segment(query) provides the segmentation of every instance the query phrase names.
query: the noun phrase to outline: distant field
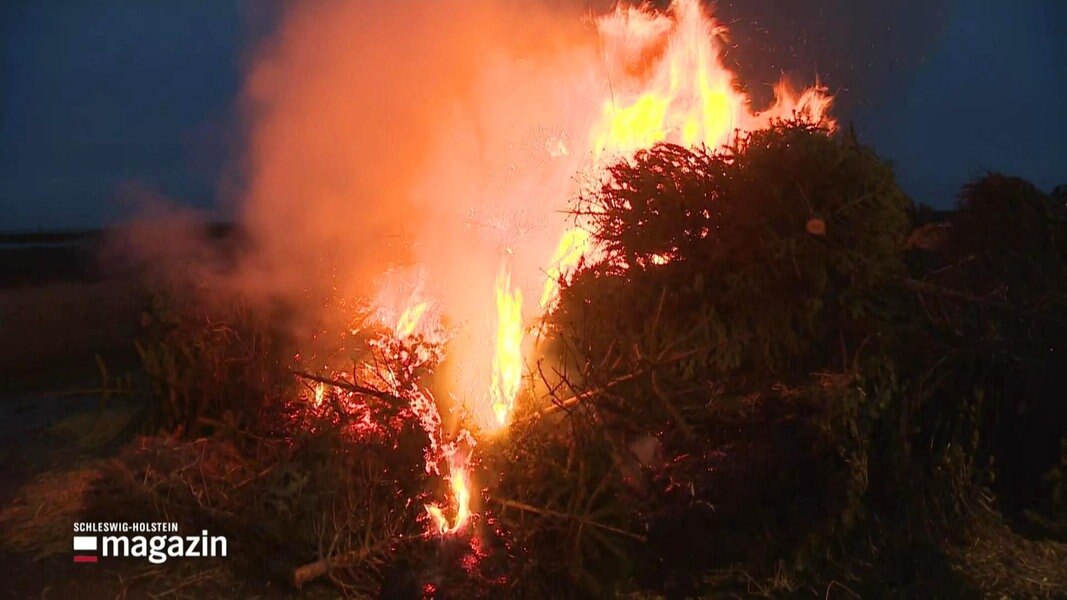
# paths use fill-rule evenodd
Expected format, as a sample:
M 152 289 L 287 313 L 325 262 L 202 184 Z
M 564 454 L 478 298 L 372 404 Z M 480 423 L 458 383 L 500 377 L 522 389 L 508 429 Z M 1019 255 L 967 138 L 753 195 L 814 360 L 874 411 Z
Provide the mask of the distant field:
M 62 234 L 14 234 L 0 235 L 0 288 L 40 284 L 55 281 L 86 281 L 100 276 L 94 260 L 96 249 L 102 236 L 100 231 Z
M 96 376 L 98 354 L 113 371 L 136 367 L 135 340 L 146 293 L 132 270 L 101 264 L 99 257 L 107 238 L 103 230 L 20 233 L 0 234 L 0 339 L 5 340 L 0 349 L 0 393 L 34 390 L 58 390 Z M 208 225 L 208 238 L 221 240 L 229 237 L 233 230 L 230 225 Z
M 0 290 L 16 286 L 37 285 L 54 282 L 91 282 L 115 276 L 114 271 L 103 268 L 97 259 L 100 251 L 107 239 L 107 232 L 100 230 L 73 230 L 69 231 L 0 233 Z M 231 237 L 235 230 L 232 225 L 224 223 L 214 223 L 206 225 L 206 235 L 209 239 L 222 240 Z

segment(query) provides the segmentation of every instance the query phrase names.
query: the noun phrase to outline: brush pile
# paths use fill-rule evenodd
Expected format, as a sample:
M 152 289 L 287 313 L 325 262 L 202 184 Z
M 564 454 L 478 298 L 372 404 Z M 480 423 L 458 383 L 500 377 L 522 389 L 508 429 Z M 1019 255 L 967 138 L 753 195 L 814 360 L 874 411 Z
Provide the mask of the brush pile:
M 296 584 L 329 580 L 351 595 L 418 596 L 601 597 L 626 593 L 775 595 L 806 593 L 937 595 L 964 590 L 1044 596 L 1067 594 L 1062 575 L 1066 406 L 1061 402 L 1067 368 L 1067 209 L 1024 181 L 992 174 L 965 188 L 950 218 L 933 221 L 901 192 L 888 165 L 853 139 L 805 124 L 779 123 L 714 153 L 661 144 L 613 166 L 603 186 L 575 200 L 575 218 L 590 229 L 600 251 L 564 281 L 559 306 L 545 321 L 542 363 L 531 368 L 543 398 L 526 394 L 505 436 L 481 441 L 471 465 L 476 516 L 465 530 L 445 538 L 432 533 L 423 505 L 448 493 L 426 466 L 435 441 L 414 409 L 441 353 L 423 340 L 388 340 L 370 331 L 344 341 L 346 370 L 296 375 L 267 322 L 245 317 L 226 324 L 171 309 L 142 349 L 157 404 L 148 426 L 182 434 L 141 438 L 117 458 L 99 483 L 102 498 L 122 498 L 152 516 L 228 534 L 236 573 Z M 1027 578 L 987 577 L 980 565 L 991 560 L 1015 561 Z M 1008 524 L 1041 541 L 1021 543 Z

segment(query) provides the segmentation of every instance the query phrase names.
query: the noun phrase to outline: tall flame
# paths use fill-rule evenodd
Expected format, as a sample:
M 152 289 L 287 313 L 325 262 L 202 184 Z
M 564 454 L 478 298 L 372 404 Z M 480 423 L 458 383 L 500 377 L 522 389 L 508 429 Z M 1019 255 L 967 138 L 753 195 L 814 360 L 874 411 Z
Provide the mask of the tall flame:
M 455 533 L 463 528 L 471 517 L 470 503 L 471 499 L 471 493 L 465 461 L 460 455 L 459 451 L 452 447 L 446 454 L 449 472 L 447 478 L 456 508 L 455 518 L 451 523 L 440 506 L 436 504 L 428 504 L 424 506 L 439 534 L 444 535 Z
M 730 134 L 738 130 L 748 131 L 765 126 L 773 119 L 800 116 L 816 122 L 822 120 L 830 99 L 816 89 L 794 99 L 786 86 L 776 87 L 776 104 L 764 113 L 751 113 L 747 96 L 736 89 L 733 74 L 722 65 L 718 46 L 723 30 L 706 15 L 699 0 L 675 0 L 670 7 L 671 18 L 644 8 L 618 6 L 614 12 L 599 19 L 598 27 L 606 42 L 606 53 L 620 64 L 608 66 L 620 67 L 628 76 L 630 85 L 615 91 L 603 104 L 600 117 L 590 133 L 591 146 L 595 157 L 606 152 L 625 155 L 666 140 L 689 147 L 700 145 L 716 148 L 729 141 Z M 649 54 L 659 57 L 648 60 Z
M 497 422 L 488 430 L 493 430 L 506 425 L 521 385 L 522 371 L 522 344 L 524 336 L 522 314 L 523 299 L 521 290 L 512 287 L 510 272 L 504 264 L 496 281 L 495 287 L 497 315 L 496 332 L 496 341 L 492 363 L 490 390 L 491 407 Z
M 429 328 L 439 328 L 442 314 L 463 313 L 456 321 L 471 328 L 460 340 L 454 338 L 448 354 L 464 366 L 456 368 L 456 385 L 452 392 L 481 431 L 493 432 L 507 425 L 521 387 L 525 331 L 523 293 L 537 297 L 540 316 L 557 306 L 561 278 L 594 249 L 590 233 L 582 227 L 565 228 L 552 222 L 553 206 L 559 206 L 578 189 L 571 178 L 576 171 L 602 177 L 604 160 L 626 159 L 636 151 L 664 142 L 715 149 L 729 142 L 732 134 L 764 127 L 775 119 L 796 117 L 822 123 L 831 99 L 816 87 L 796 96 L 783 84 L 775 88 L 776 102 L 764 112 L 752 111 L 748 97 L 738 89 L 734 76 L 721 62 L 722 29 L 708 16 L 700 0 L 674 0 L 665 13 L 647 6 L 620 6 L 595 21 L 601 51 L 592 54 L 576 47 L 574 56 L 586 61 L 598 55 L 603 64 L 570 72 L 558 64 L 559 95 L 565 96 L 561 129 L 546 129 L 546 140 L 530 147 L 541 159 L 522 154 L 505 156 L 502 182 L 495 179 L 492 171 L 466 173 L 449 158 L 461 149 L 446 136 L 439 151 L 442 170 L 427 178 L 427 192 L 458 181 L 445 191 L 466 201 L 472 190 L 491 189 L 478 207 L 486 210 L 475 223 L 463 220 L 463 231 L 442 226 L 448 244 L 470 243 L 482 253 L 491 247 L 520 248 L 499 267 L 491 289 L 487 284 L 492 272 L 489 258 L 481 255 L 464 262 L 458 255 L 442 270 L 438 255 L 450 256 L 447 250 L 428 243 L 429 253 L 420 255 L 427 264 L 411 271 L 418 283 L 391 286 L 415 291 L 379 296 L 406 299 L 402 310 L 393 310 L 396 336 L 405 338 Z M 508 109 L 509 91 L 488 81 L 483 86 L 489 93 L 484 113 L 516 118 Z M 539 232 L 532 245 L 518 236 L 530 211 L 543 206 L 548 232 Z M 477 146 L 498 133 L 508 149 L 516 145 L 506 119 L 479 130 Z M 546 205 L 539 197 L 544 180 L 568 183 L 544 188 L 552 197 Z M 590 79 L 576 73 L 603 73 L 608 77 Z M 584 152 L 567 146 L 585 140 Z M 501 148 L 489 145 L 482 151 L 489 155 Z M 433 311 L 427 310 L 426 293 L 432 297 Z M 478 295 L 492 290 L 494 302 Z M 442 290 L 451 284 L 469 291 Z M 537 263 L 538 257 L 550 257 L 548 263 Z M 497 165 L 488 155 L 486 166 Z M 457 262 L 470 267 L 457 269 Z

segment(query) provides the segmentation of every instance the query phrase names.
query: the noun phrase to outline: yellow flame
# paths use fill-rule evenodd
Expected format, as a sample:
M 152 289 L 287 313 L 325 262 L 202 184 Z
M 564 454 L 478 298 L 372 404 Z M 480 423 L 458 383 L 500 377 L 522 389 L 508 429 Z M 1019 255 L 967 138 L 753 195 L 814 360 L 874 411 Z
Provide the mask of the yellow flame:
M 497 422 L 488 429 L 493 430 L 506 425 L 521 385 L 522 365 L 522 352 L 521 348 L 524 335 L 522 319 L 522 309 L 523 299 L 521 290 L 512 287 L 510 273 L 506 265 L 503 265 L 497 278 L 495 286 L 497 315 L 496 342 L 492 365 L 490 388 L 490 401 Z
M 796 97 L 784 82 L 775 86 L 775 104 L 761 113 L 751 112 L 747 95 L 736 89 L 733 75 L 721 62 L 719 45 L 722 29 L 705 12 L 700 0 L 673 0 L 666 15 L 648 6 L 639 7 L 618 5 L 614 11 L 599 18 L 597 22 L 609 68 L 625 75 L 618 89 L 614 85 L 589 133 L 589 142 L 594 158 L 607 154 L 625 157 L 663 141 L 690 147 L 703 146 L 713 149 L 729 143 L 731 134 L 765 127 L 774 119 L 795 117 L 833 127 L 833 123 L 825 115 L 832 99 L 819 87 L 809 88 Z M 550 312 L 558 305 L 560 277 L 564 270 L 577 264 L 592 247 L 588 235 L 583 229 L 572 229 L 564 234 L 550 263 L 540 303 L 542 314 Z M 656 255 L 651 261 L 657 265 L 667 264 L 670 256 Z
M 452 534 L 463 528 L 469 520 L 471 515 L 470 506 L 471 495 L 468 477 L 464 466 L 457 461 L 454 454 L 449 454 L 449 472 L 448 479 L 456 507 L 455 520 L 451 523 L 440 506 L 436 504 L 428 504 L 424 506 L 438 532 L 442 535 Z
M 626 155 L 666 140 L 690 147 L 702 144 L 714 148 L 724 145 L 734 131 L 754 129 L 766 125 L 771 119 L 799 116 L 820 122 L 831 99 L 817 90 L 810 90 L 797 99 L 782 84 L 775 88 L 777 100 L 772 108 L 760 114 L 750 112 L 746 95 L 736 90 L 733 74 L 722 65 L 718 46 L 721 30 L 705 13 L 699 0 L 675 0 L 670 7 L 670 18 L 649 8 L 620 7 L 598 20 L 598 28 L 614 50 L 615 68 L 630 66 L 639 70 L 628 89 L 615 90 L 603 104 L 600 118 L 591 131 L 590 140 L 594 156 L 610 153 Z
M 420 302 L 404 310 L 398 319 L 394 329 L 396 336 L 401 339 L 409 337 L 414 333 L 427 309 L 429 302 Z

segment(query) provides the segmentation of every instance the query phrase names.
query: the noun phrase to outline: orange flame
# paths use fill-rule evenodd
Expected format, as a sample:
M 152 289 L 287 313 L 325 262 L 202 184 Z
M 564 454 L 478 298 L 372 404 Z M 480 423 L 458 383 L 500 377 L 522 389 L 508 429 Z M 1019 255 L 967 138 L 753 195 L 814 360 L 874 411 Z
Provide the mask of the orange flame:
M 558 229 L 550 223 L 531 245 L 516 237 L 526 213 L 535 207 L 530 200 L 541 179 L 565 180 L 577 170 L 601 176 L 601 159 L 624 158 L 660 142 L 718 148 L 737 132 L 760 129 L 775 119 L 794 117 L 822 122 L 831 99 L 816 87 L 796 96 L 783 84 L 775 88 L 776 103 L 763 112 L 755 112 L 721 59 L 722 28 L 706 13 L 700 0 L 674 0 L 667 11 L 622 5 L 595 21 L 603 65 L 586 65 L 591 73 L 608 72 L 607 85 L 557 65 L 558 93 L 566 96 L 560 129 L 551 128 L 536 151 L 554 159 L 539 163 L 524 155 L 505 155 L 502 181 L 493 180 L 491 170 L 471 175 L 448 157 L 468 155 L 450 137 L 441 142 L 441 168 L 424 183 L 427 190 L 444 189 L 460 203 L 481 187 L 479 178 L 493 181 L 492 194 L 484 198 L 485 218 L 462 233 L 446 226 L 438 244 L 427 242 L 428 254 L 419 254 L 421 264 L 402 278 L 387 277 L 383 306 L 404 308 L 384 311 L 401 339 L 442 323 L 440 313 L 430 319 L 427 298 L 432 298 L 433 310 L 446 313 L 468 333 L 452 340 L 450 350 L 456 382 L 453 390 L 480 429 L 490 433 L 504 428 L 513 411 L 522 383 L 524 337 L 523 294 L 539 293 L 538 310 L 543 316 L 558 305 L 561 279 L 594 249 L 586 228 Z M 524 249 L 498 270 L 493 287 L 494 304 L 486 294 L 493 264 L 483 254 L 469 261 L 447 260 L 451 255 L 440 244 L 467 244 L 483 253 L 491 242 Z M 487 114 L 508 113 L 506 86 L 492 86 L 487 79 Z M 495 143 L 497 128 L 501 139 L 513 146 L 506 120 L 480 134 Z M 577 190 L 572 185 L 549 187 L 556 200 Z M 594 54 L 575 47 L 574 59 L 589 61 Z M 535 260 L 556 241 L 548 264 Z M 574 140 L 587 143 L 584 153 L 568 147 Z M 494 323 L 482 322 L 484 314 L 496 314 Z M 670 256 L 655 257 L 655 264 L 669 263 Z
M 706 15 L 699 0 L 675 0 L 670 7 L 670 17 L 647 8 L 618 6 L 614 12 L 599 19 L 598 25 L 609 61 L 615 61 L 607 66 L 623 72 L 625 79 L 603 104 L 600 118 L 591 130 L 590 141 L 595 157 L 607 153 L 626 155 L 664 140 L 690 147 L 703 144 L 709 148 L 719 147 L 728 141 L 730 134 L 738 130 L 748 131 L 765 126 L 773 119 L 796 116 L 817 122 L 822 120 L 831 99 L 816 88 L 795 99 L 785 85 L 776 86 L 776 103 L 763 113 L 751 113 L 747 96 L 736 89 L 734 75 L 721 64 L 719 43 L 723 30 Z
M 601 156 L 625 157 L 661 142 L 714 149 L 728 143 L 732 134 L 763 128 L 777 118 L 799 118 L 832 126 L 825 116 L 831 99 L 817 87 L 795 96 L 784 83 L 775 87 L 775 103 L 764 112 L 751 111 L 748 97 L 737 89 L 733 74 L 722 65 L 719 45 L 723 31 L 705 12 L 699 0 L 674 0 L 665 15 L 648 7 L 619 7 L 596 21 L 609 72 L 620 74 L 621 80 L 611 82 L 611 89 L 586 133 L 594 168 Z M 480 406 L 473 412 L 486 432 L 498 431 L 506 426 L 521 387 L 524 337 L 522 287 L 513 285 L 510 266 L 503 263 L 494 283 L 496 321 L 488 399 L 493 418 L 479 415 Z M 538 307 L 542 316 L 558 306 L 562 278 L 593 250 L 591 235 L 584 227 L 574 227 L 563 233 L 547 265 Z M 455 520 L 450 522 L 439 505 L 426 505 L 426 510 L 441 535 L 458 532 L 470 517 L 470 483 L 463 463 L 454 452 L 448 454 L 448 478 L 456 509 Z M 426 307 L 424 302 L 406 310 L 396 326 L 397 335 L 406 336 L 414 330 Z M 571 155 L 562 136 L 547 141 L 546 152 L 555 159 Z M 671 256 L 653 256 L 653 264 L 667 264 Z

